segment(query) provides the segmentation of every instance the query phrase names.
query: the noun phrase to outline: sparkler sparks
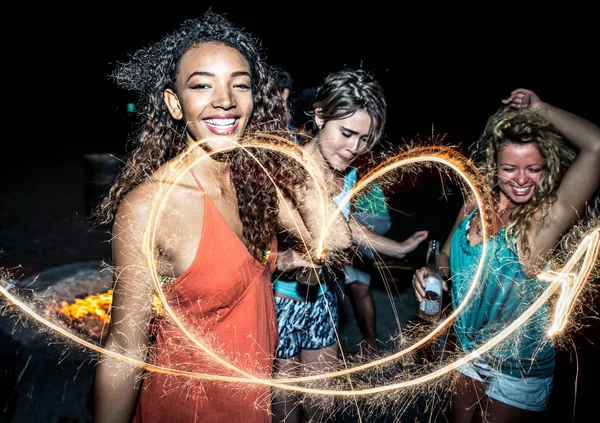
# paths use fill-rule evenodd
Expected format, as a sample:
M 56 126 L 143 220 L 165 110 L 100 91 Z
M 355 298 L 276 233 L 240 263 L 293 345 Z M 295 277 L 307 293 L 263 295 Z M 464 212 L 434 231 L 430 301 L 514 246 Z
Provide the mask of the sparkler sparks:
M 389 158 L 360 180 L 341 202 L 337 212 L 341 214 L 341 208 L 369 184 L 396 171 L 418 171 L 420 165 L 442 166 L 449 169 L 461 178 L 466 188 L 472 192 L 482 216 L 483 224 L 483 253 L 474 278 L 463 303 L 457 308 L 432 331 L 396 353 L 369 362 L 343 368 L 324 373 L 295 377 L 262 378 L 243 370 L 204 343 L 170 306 L 161 289 L 160 278 L 154 257 L 154 237 L 171 191 L 185 172 L 199 162 L 192 160 L 192 149 L 201 147 L 198 142 L 180 160 L 171 164 L 171 178 L 160 186 L 144 237 L 144 249 L 146 264 L 154 279 L 155 289 L 163 308 L 162 312 L 172 321 L 190 342 L 220 366 L 233 372 L 238 376 L 226 376 L 188 372 L 152 365 L 103 348 L 74 334 L 35 309 L 34 305 L 21 298 L 12 290 L 0 283 L 0 293 L 13 305 L 51 331 L 86 348 L 152 372 L 159 372 L 187 378 L 234 383 L 267 385 L 278 389 L 299 391 L 307 394 L 354 398 L 358 396 L 372 396 L 421 386 L 425 383 L 437 383 L 457 367 L 489 350 L 512 334 L 557 292 L 560 291 L 549 336 L 554 336 L 562 332 L 587 281 L 597 265 L 600 242 L 600 228 L 596 227 L 585 236 L 565 266 L 559 270 L 540 272 L 538 279 L 548 283 L 548 288 L 521 316 L 475 351 L 461 357 L 455 357 L 437 365 L 414 372 L 398 372 L 385 384 L 377 374 L 378 370 L 402 361 L 434 340 L 445 331 L 462 311 L 477 288 L 484 271 L 484 257 L 488 256 L 488 236 L 495 232 L 489 212 L 493 209 L 491 197 L 483 179 L 467 158 L 450 148 L 439 146 L 416 147 Z M 320 188 L 312 171 L 314 164 L 300 153 L 297 146 L 291 145 L 282 139 L 265 136 L 259 140 L 239 145 L 234 141 L 218 153 L 243 147 L 250 155 L 252 149 L 269 149 L 290 157 L 306 168 L 320 194 L 320 208 L 326 207 L 325 191 Z M 324 257 L 326 240 L 333 224 L 333 219 L 322 222 L 322 230 L 314 257 Z M 320 387 L 313 384 L 318 381 L 334 381 L 331 387 Z M 377 375 L 372 380 L 364 376 L 367 371 Z
M 600 251 L 600 228 L 598 228 L 585 236 L 565 266 L 558 272 L 542 272 L 537 277 L 542 281 L 550 282 L 557 285 L 561 291 L 560 296 L 557 301 L 555 311 L 553 323 L 548 332 L 548 336 L 552 336 L 563 331 L 572 312 L 576 301 L 584 288 L 587 281 L 597 262 Z M 579 272 L 573 273 L 574 268 L 583 257 L 583 262 L 580 266 Z

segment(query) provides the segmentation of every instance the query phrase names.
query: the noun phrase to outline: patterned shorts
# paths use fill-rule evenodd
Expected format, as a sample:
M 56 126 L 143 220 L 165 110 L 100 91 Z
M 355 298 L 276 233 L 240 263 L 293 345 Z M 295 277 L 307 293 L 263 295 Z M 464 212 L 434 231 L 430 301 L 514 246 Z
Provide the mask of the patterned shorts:
M 337 294 L 330 290 L 313 301 L 297 301 L 280 297 L 275 297 L 275 303 L 277 316 L 279 340 L 277 350 L 277 359 L 288 359 L 298 355 L 302 349 L 315 350 L 329 347 L 337 343 L 337 339 L 335 331 L 338 325 Z

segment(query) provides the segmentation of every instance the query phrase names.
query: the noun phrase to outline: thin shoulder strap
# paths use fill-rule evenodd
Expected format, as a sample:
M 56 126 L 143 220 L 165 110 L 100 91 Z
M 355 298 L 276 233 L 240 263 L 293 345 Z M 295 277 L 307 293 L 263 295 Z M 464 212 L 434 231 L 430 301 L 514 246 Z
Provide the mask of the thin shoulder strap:
M 190 168 L 189 170 L 191 174 L 194 178 L 198 185 L 200 189 L 204 192 L 204 189 L 201 183 L 194 173 Z

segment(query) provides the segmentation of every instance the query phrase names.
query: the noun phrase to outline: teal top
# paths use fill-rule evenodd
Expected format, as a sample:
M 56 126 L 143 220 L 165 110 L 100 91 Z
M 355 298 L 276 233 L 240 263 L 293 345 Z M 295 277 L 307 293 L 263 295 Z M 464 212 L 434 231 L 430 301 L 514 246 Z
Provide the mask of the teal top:
M 355 168 L 353 168 L 344 175 L 344 185 L 341 192 L 332 198 L 341 208 L 343 214 L 347 221 L 350 219 L 350 201 L 346 201 L 344 204 L 340 205 L 340 203 L 346 194 L 353 188 L 357 181 L 357 172 Z M 298 288 L 298 281 L 293 281 L 276 279 L 273 284 L 273 288 L 276 293 L 300 300 L 306 300 L 305 296 L 299 293 Z M 328 291 L 328 284 L 322 283 L 319 290 L 316 294 L 316 297 L 321 296 Z
M 375 215 L 385 216 L 389 216 L 389 210 L 385 194 L 380 184 L 376 182 L 373 182 L 358 195 L 354 205 L 354 211 L 358 213 L 364 212 Z
M 344 179 L 344 185 L 341 192 L 337 195 L 332 198 L 341 208 L 343 214 L 347 221 L 350 219 L 350 201 L 346 201 L 344 204 L 340 204 L 345 195 L 353 188 L 357 181 L 357 172 L 356 168 L 352 168 L 350 171 L 345 174 Z
M 526 309 L 544 292 L 548 285 L 536 279 L 528 278 L 519 261 L 516 251 L 516 240 L 512 236 L 507 244 L 505 229 L 490 238 L 488 245 L 488 254 L 479 286 L 472 294 L 470 302 L 457 317 L 454 323 L 454 329 L 458 343 L 463 351 L 470 352 L 481 345 L 519 318 Z M 494 368 L 498 368 L 504 373 L 517 377 L 547 377 L 553 375 L 555 366 L 555 354 L 552 339 L 546 334 L 550 324 L 547 303 L 538 310 L 518 329 L 489 351 L 485 357 Z M 451 239 L 450 252 L 450 270 L 452 283 L 451 296 L 454 310 L 462 302 L 472 283 L 483 251 L 483 244 L 471 246 L 467 238 L 468 230 L 475 211 L 461 222 Z

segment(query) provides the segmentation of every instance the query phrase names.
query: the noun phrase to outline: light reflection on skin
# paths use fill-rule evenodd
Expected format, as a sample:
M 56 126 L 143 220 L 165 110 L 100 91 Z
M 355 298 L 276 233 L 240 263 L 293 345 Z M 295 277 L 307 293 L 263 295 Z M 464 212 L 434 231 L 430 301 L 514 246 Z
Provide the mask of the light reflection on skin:
M 295 385 L 299 383 L 346 376 L 393 362 L 425 346 L 447 328 L 466 305 L 476 289 L 484 267 L 483 259 L 479 264 L 475 276 L 463 302 L 431 332 L 407 348 L 388 356 L 342 370 L 308 376 L 272 379 L 257 377 L 240 369 L 217 354 L 195 337 L 170 307 L 159 285 L 159 277 L 152 253 L 154 234 L 171 190 L 184 173 L 199 161 L 186 160 L 193 156 L 185 153 L 178 162 L 173 163 L 171 169 L 172 177 L 162 184 L 154 204 L 144 238 L 145 242 L 144 249 L 148 266 L 151 270 L 157 294 L 161 300 L 164 312 L 179 328 L 186 337 L 217 363 L 241 376 L 227 376 L 178 371 L 145 363 L 105 349 L 94 343 L 86 340 L 44 317 L 29 304 L 11 293 L 0 283 L 0 292 L 15 306 L 48 329 L 86 348 L 150 371 L 204 380 L 266 385 L 276 388 L 312 394 L 346 397 L 362 396 L 413 387 L 437 379 L 492 348 L 512 334 L 560 289 L 553 320 L 548 336 L 555 336 L 565 328 L 573 308 L 597 262 L 600 249 L 600 227 L 596 227 L 584 237 L 569 260 L 560 271 L 542 272 L 537 276 L 539 280 L 550 283 L 544 293 L 519 318 L 476 350 L 428 373 L 412 379 L 359 389 L 321 389 Z M 491 222 L 487 211 L 492 209 L 492 201 L 483 179 L 468 159 L 451 148 L 440 146 L 415 147 L 388 159 L 362 178 L 340 202 L 337 212 L 341 213 L 342 205 L 371 183 L 397 169 L 417 172 L 419 163 L 446 166 L 460 176 L 475 198 L 484 222 Z M 274 150 L 293 158 L 308 168 L 315 185 L 318 179 L 310 172 L 312 163 L 310 158 L 302 156 L 297 146 L 282 138 L 263 136 L 262 140 L 252 141 L 241 146 L 234 140 L 218 152 L 249 146 Z M 323 222 L 323 231 L 317 248 L 316 257 L 322 256 L 326 236 L 334 221 L 333 217 L 330 222 Z M 488 234 L 496 231 L 486 223 L 483 227 L 483 239 L 487 240 Z M 320 206 L 325 208 L 325 192 L 318 187 L 321 198 Z M 488 241 L 483 241 L 482 257 L 487 257 Z M 189 154 L 203 143 L 199 142 L 189 149 Z M 578 272 L 575 266 L 583 260 Z

